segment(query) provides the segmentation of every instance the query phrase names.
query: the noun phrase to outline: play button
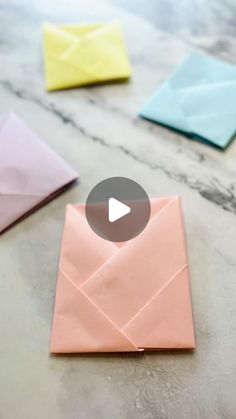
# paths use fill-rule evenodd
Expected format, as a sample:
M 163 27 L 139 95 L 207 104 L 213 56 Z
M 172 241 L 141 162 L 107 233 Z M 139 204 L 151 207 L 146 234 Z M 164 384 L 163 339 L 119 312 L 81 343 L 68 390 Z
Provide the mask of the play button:
M 110 222 L 114 222 L 121 218 L 130 213 L 131 209 L 130 207 L 114 198 L 110 198 L 109 201 L 108 218 Z
M 144 189 L 137 183 L 129 178 L 119 177 L 113 177 L 104 180 L 96 185 L 91 191 L 88 196 L 85 209 L 87 221 L 93 231 L 104 239 L 114 242 L 124 242 L 133 238 L 142 232 L 149 220 L 151 208 L 148 196 Z

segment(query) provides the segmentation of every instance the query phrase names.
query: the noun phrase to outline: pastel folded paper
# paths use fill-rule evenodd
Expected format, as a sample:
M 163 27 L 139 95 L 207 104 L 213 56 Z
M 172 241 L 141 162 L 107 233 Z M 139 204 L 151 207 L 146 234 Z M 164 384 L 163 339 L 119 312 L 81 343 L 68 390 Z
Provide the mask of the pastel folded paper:
M 44 143 L 40 139 L 23 121 L 14 114 L 10 113 L 3 116 L 0 120 L 0 233 L 17 221 L 51 199 L 74 181 L 78 177 L 76 172 L 61 158 Z
M 116 22 L 109 22 L 111 23 L 96 24 L 58 25 L 46 23 L 43 27 L 44 47 L 45 75 L 47 90 L 55 90 L 120 79 L 126 79 L 130 77 L 131 71 L 120 25 Z
M 113 243 L 105 240 L 95 234 L 86 221 L 84 205 L 68 205 L 67 210 L 60 259 L 51 336 L 51 353 L 110 352 L 119 352 L 167 349 L 193 349 L 195 345 L 188 268 L 182 212 L 179 197 L 155 199 L 151 201 L 151 218 L 145 229 L 136 238 L 124 243 Z
M 187 58 L 159 88 L 143 107 L 140 112 L 140 116 L 150 120 L 164 125 L 186 134 L 191 138 L 197 140 L 210 144 L 223 149 L 230 143 L 236 132 L 236 66 L 197 52 L 192 52 Z

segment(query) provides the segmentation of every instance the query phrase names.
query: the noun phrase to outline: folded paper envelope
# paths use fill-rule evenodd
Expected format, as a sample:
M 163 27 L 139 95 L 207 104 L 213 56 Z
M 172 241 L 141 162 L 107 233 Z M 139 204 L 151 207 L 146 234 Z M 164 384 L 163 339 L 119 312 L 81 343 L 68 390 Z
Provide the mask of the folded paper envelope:
M 227 146 L 235 134 L 236 130 L 236 66 L 232 65 L 211 57 L 193 51 L 187 58 L 159 88 L 155 94 L 148 101 L 140 111 L 140 116 L 172 128 L 185 133 L 192 138 L 218 147 L 223 149 Z
M 116 244 L 102 239 L 92 231 L 85 218 L 85 210 L 83 205 L 68 205 L 67 210 L 60 259 L 51 338 L 51 353 L 108 352 L 155 350 L 172 348 L 179 349 L 193 349 L 195 344 L 189 283 L 188 267 L 183 222 L 179 197 L 156 199 L 151 201 L 151 219 L 141 234 L 128 242 Z
M 54 90 L 119 79 L 125 79 L 130 77 L 131 71 L 124 43 L 122 32 L 119 24 L 115 22 L 100 24 L 57 25 L 45 24 L 43 28 L 44 40 L 45 69 L 46 87 L 49 90 Z
M 78 177 L 75 171 L 58 156 L 44 143 L 37 136 L 20 118 L 13 114 L 7 114 L 0 119 L 0 233 L 8 227 L 27 214 L 55 196 Z

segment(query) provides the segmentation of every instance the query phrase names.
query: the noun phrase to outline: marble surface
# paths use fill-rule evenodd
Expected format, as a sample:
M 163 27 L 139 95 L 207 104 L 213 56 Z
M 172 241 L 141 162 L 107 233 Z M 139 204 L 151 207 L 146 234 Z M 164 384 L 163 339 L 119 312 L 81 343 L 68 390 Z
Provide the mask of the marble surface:
M 0 237 L 0 419 L 190 419 L 236 419 L 236 361 L 235 357 L 236 335 L 235 275 L 236 271 L 236 140 L 223 153 L 136 117 L 140 106 L 150 94 L 194 46 L 236 63 L 236 42 L 231 30 L 221 31 L 224 9 L 226 22 L 230 20 L 228 2 L 218 2 L 215 29 L 211 18 L 205 30 L 191 31 L 165 26 L 160 16 L 156 19 L 131 8 L 132 1 L 127 8 L 119 1 L 42 0 L 38 3 L 29 0 L 0 1 L 0 112 L 13 111 L 23 118 L 36 132 L 80 173 L 81 182 Z M 48 350 L 60 244 L 66 203 L 83 202 L 94 185 L 104 178 L 118 175 L 127 176 L 139 182 L 152 197 L 180 194 L 183 201 L 188 245 L 197 346 L 195 353 L 164 352 L 136 355 L 87 355 L 50 357 Z M 131 82 L 96 86 L 52 93 L 44 92 L 41 34 L 42 21 L 71 22 L 111 19 L 121 19 L 134 73 Z M 206 24 L 210 12 L 201 19 Z M 162 19 L 168 19 L 168 7 Z M 199 4 L 205 12 L 203 0 Z

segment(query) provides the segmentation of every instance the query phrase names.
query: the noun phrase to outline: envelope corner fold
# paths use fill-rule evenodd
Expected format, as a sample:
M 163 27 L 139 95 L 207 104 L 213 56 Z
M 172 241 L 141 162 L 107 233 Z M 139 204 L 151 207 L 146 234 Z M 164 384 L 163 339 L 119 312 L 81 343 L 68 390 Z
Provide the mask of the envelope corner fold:
M 86 297 L 84 293 L 67 278 L 64 273 L 59 272 L 52 329 L 50 349 L 51 353 L 84 352 L 114 352 L 118 351 L 123 352 L 138 351 L 138 348 L 103 314 L 93 302 Z
M 186 132 L 190 132 L 190 129 L 188 121 L 182 109 L 176 96 L 175 92 L 170 83 L 167 81 L 165 81 L 146 103 L 142 108 L 139 113 L 141 117 L 166 126 L 173 126 L 177 130 Z
M 145 307 L 122 329 L 130 339 L 135 342 L 137 346 L 141 345 L 149 349 L 155 349 L 159 348 L 168 349 L 195 349 L 195 338 L 193 326 L 191 300 L 189 286 L 188 269 L 185 265 L 161 291 L 157 293 Z

